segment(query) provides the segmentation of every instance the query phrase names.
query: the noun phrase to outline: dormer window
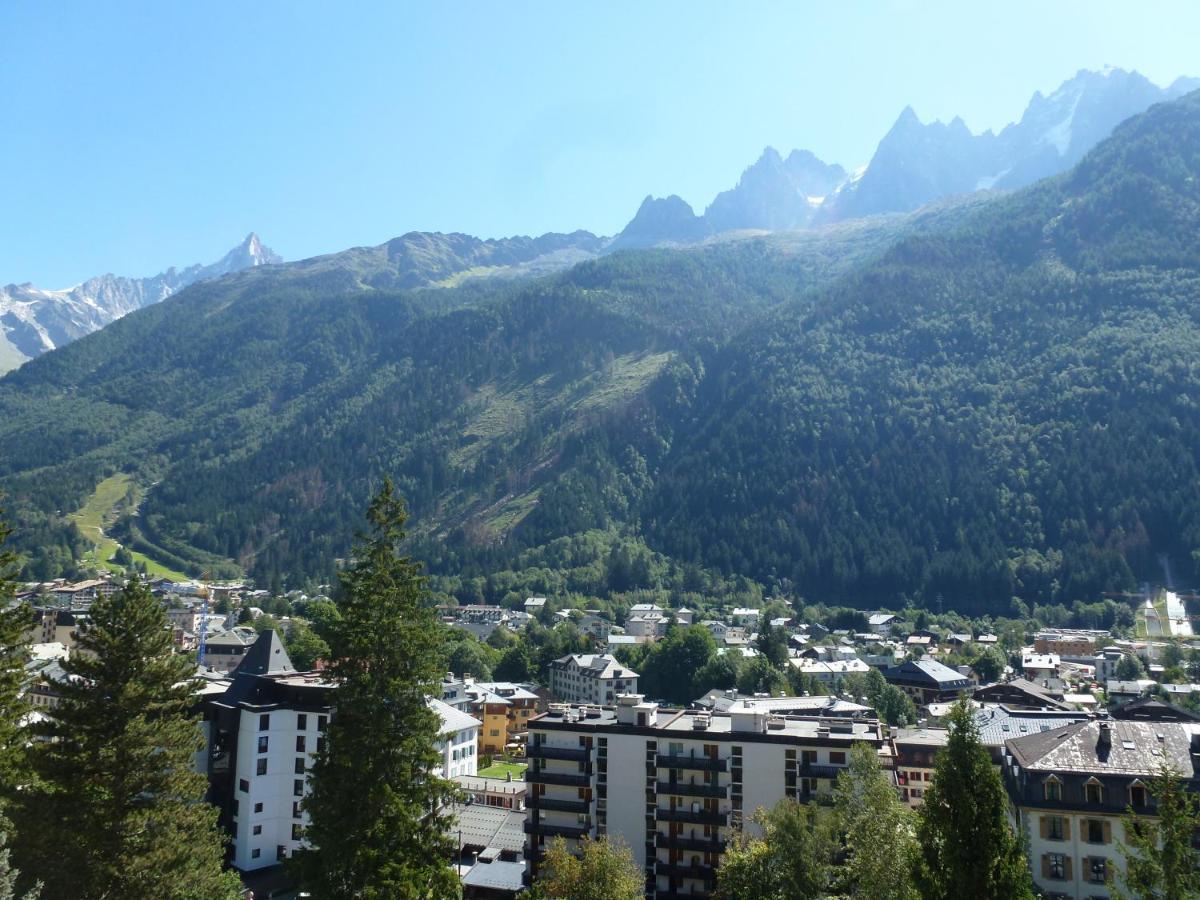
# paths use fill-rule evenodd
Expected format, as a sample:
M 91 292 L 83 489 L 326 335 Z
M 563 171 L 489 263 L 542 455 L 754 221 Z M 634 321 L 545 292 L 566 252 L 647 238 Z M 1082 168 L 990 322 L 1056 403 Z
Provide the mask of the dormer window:
M 1085 783 L 1085 796 L 1087 804 L 1101 804 L 1103 801 L 1103 786 L 1094 776 Z
M 1044 799 L 1048 801 L 1061 801 L 1061 783 L 1058 778 L 1052 775 L 1044 783 Z
M 1130 805 L 1136 808 L 1144 807 L 1148 805 L 1147 800 L 1147 790 L 1145 785 L 1140 780 L 1136 780 L 1130 785 L 1129 792 Z

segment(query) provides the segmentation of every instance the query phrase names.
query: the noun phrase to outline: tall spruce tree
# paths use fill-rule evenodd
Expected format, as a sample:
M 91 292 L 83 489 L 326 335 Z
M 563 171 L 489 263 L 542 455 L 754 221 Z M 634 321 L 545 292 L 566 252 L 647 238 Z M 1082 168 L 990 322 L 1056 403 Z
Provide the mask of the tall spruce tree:
M 239 879 L 222 867 L 224 837 L 217 825 L 217 810 L 204 801 L 208 781 L 193 766 L 204 742 L 195 713 L 194 664 L 186 655 L 175 653 L 163 608 L 145 585 L 135 580 L 110 597 L 95 600 L 87 625 L 79 630 L 70 658 L 61 663 L 68 677 L 59 686 L 62 700 L 45 726 L 45 741 L 38 743 L 32 759 L 40 782 L 22 798 L 22 829 L 18 834 L 23 874 L 43 881 L 46 896 L 97 900 L 120 897 L 150 897 L 174 900 L 209 900 L 239 896 Z
M 28 709 L 24 695 L 26 667 L 29 657 L 29 632 L 35 620 L 33 610 L 28 604 L 15 602 L 13 579 L 16 569 L 16 556 L 4 547 L 10 532 L 4 521 L 0 518 L 0 815 L 16 788 L 25 783 L 26 737 L 21 726 Z
M 950 734 L 947 746 L 938 754 L 933 779 L 925 794 L 918 821 L 919 853 L 914 873 L 920 895 L 927 900 L 956 900 L 967 897 L 983 900 L 1009 900 L 1032 897 L 1031 881 L 1021 843 L 1008 824 L 1006 794 L 1000 778 L 980 740 L 971 707 L 965 699 L 955 705 L 949 717 Z
M 323 900 L 346 898 L 436 898 L 458 896 L 458 878 L 449 863 L 455 845 L 448 835 L 448 804 L 456 792 L 452 783 L 435 776 L 440 720 L 426 702 L 437 689 L 443 669 L 442 634 L 418 564 L 398 553 L 406 519 L 404 504 L 388 480 L 371 503 L 367 515 L 371 530 L 358 538 L 352 565 L 341 575 L 340 617 L 331 624 L 329 638 L 331 662 L 327 672 L 338 687 L 323 749 L 316 755 L 304 806 L 311 819 L 305 835 L 313 847 L 298 857 L 304 887 Z

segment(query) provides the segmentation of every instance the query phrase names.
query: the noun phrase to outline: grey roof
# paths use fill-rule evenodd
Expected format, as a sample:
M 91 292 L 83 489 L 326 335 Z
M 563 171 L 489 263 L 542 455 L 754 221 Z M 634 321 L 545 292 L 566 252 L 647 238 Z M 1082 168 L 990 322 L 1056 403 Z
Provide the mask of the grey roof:
M 995 706 L 990 705 L 976 711 L 975 719 L 981 742 L 988 746 L 1003 746 L 1008 739 L 1049 731 L 1088 719 L 1088 713 L 1057 710 L 1048 711 L 1034 710 L 1013 710 L 1003 705 Z
M 450 830 L 457 840 L 461 836 L 461 845 L 512 851 L 520 854 L 524 844 L 524 831 L 525 811 L 476 804 L 455 805 L 454 812 L 455 823 Z
M 272 629 L 261 633 L 233 671 L 237 673 L 260 675 L 292 673 L 296 671 L 277 633 Z
M 999 682 L 977 689 L 975 699 L 983 701 L 987 701 L 989 692 L 1004 690 L 1014 690 L 1020 693 L 1027 695 L 1029 699 L 1044 707 L 1063 710 L 1068 709 L 1068 705 L 1055 698 L 1043 687 L 1035 682 L 1022 678 L 1015 678 L 1006 682 Z
M 496 860 L 489 862 L 478 861 L 462 879 L 464 886 L 506 891 L 519 892 L 523 887 L 523 878 L 525 870 L 525 862 Z
M 959 672 L 935 660 L 929 659 L 922 659 L 918 661 L 909 660 L 897 666 L 891 668 L 884 674 L 889 678 L 898 678 L 923 681 L 927 683 L 935 683 L 940 687 L 946 687 L 950 688 L 970 685 L 969 680 Z
M 1193 724 L 1113 720 L 1107 722 L 1087 721 L 1028 736 L 1011 739 L 1005 744 L 1020 764 L 1029 770 L 1153 777 L 1164 759 L 1186 779 L 1194 778 L 1190 749 Z M 1101 728 L 1106 725 L 1111 730 L 1108 749 L 1098 746 Z

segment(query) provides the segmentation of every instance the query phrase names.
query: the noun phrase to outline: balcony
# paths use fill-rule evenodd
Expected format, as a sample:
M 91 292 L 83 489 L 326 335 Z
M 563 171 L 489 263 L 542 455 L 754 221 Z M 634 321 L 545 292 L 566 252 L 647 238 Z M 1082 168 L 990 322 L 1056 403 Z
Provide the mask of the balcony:
M 657 875 L 667 877 L 694 879 L 711 883 L 715 881 L 716 873 L 713 867 L 700 864 L 696 865 L 680 863 L 672 863 L 657 861 L 655 870 Z
M 658 781 L 657 786 L 658 794 L 699 797 L 720 798 L 726 798 L 728 790 L 727 786 L 698 783 L 670 782 Z
M 663 849 L 687 850 L 700 852 L 723 853 L 727 842 L 718 838 L 693 837 L 681 835 L 673 836 L 660 833 L 656 833 L 656 847 Z
M 537 822 L 526 820 L 523 831 L 527 834 L 539 834 L 551 837 L 559 837 L 577 839 L 582 838 L 590 833 L 590 825 L 578 825 L 552 824 L 542 821 Z
M 658 808 L 657 813 L 658 821 L 691 823 L 695 824 L 723 826 L 727 824 L 728 811 L 707 811 L 703 810 L 695 811 L 686 808 L 668 809 Z
M 677 898 L 694 898 L 694 900 L 709 900 L 711 893 L 706 891 L 696 890 L 689 891 L 679 890 L 671 890 L 661 891 L 655 893 L 656 900 L 677 900 Z
M 531 769 L 526 772 L 525 780 L 529 784 L 543 784 L 579 787 L 589 787 L 591 779 L 589 775 L 583 774 L 573 774 L 545 771 L 535 771 Z
M 723 759 L 716 759 L 703 756 L 686 755 L 667 755 L 659 754 L 656 758 L 656 765 L 661 768 L 723 772 L 727 771 L 727 761 Z
M 583 800 L 571 800 L 549 797 L 542 795 L 530 795 L 527 799 L 527 806 L 532 809 L 539 809 L 584 814 L 588 813 L 591 805 L 589 801 Z
M 576 747 L 572 748 L 543 745 L 528 745 L 527 750 L 527 757 L 531 759 L 548 759 L 572 761 L 585 761 L 589 759 L 590 752 L 589 748 Z
M 841 772 L 846 771 L 845 767 L 828 765 L 808 764 L 803 764 L 799 769 L 799 777 L 830 779 L 836 780 Z

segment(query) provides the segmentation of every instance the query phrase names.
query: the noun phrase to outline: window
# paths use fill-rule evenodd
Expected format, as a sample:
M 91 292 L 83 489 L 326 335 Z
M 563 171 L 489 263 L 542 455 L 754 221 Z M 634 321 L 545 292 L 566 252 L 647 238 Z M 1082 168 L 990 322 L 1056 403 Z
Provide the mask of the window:
M 283 860 L 286 856 L 286 847 L 283 845 L 277 845 L 277 854 L 276 856 L 277 860 Z
M 244 779 L 239 779 L 239 789 L 243 792 L 249 792 L 249 784 L 248 780 Z
M 1101 784 L 1097 781 L 1093 779 L 1085 785 L 1086 802 L 1090 804 L 1101 804 L 1103 801 L 1103 789 Z
M 1143 807 L 1147 805 L 1147 794 L 1145 786 L 1139 782 L 1135 782 L 1130 788 L 1130 804 L 1135 807 Z
M 291 839 L 294 841 L 298 841 L 302 839 L 302 824 L 294 823 L 291 830 Z
M 319 731 L 323 731 L 326 729 L 328 717 L 324 715 L 320 715 L 317 719 L 317 727 Z
M 1061 879 L 1065 879 L 1065 858 L 1064 854 L 1054 853 L 1048 854 L 1048 874 L 1050 878 Z
M 1087 841 L 1090 843 L 1104 843 L 1104 833 L 1103 822 L 1099 820 L 1086 820 L 1087 834 Z
M 262 824 L 257 824 L 252 827 L 252 834 L 256 836 L 261 835 L 262 831 Z
M 844 751 L 831 751 L 829 755 L 830 764 L 835 765 L 844 765 L 846 761 L 846 755 Z
M 269 714 L 261 714 L 259 718 L 259 731 L 265 731 L 269 730 L 270 724 L 270 718 Z
M 302 779 L 294 780 L 294 786 L 293 795 L 297 797 L 303 796 L 304 792 L 304 782 Z
M 298 801 L 294 801 L 292 808 L 292 814 L 293 818 L 301 818 L 302 813 L 301 810 L 301 803 Z
M 1047 818 L 1047 838 L 1054 840 L 1064 840 L 1064 821 L 1062 816 L 1051 816 Z
M 493 737 L 497 737 L 500 733 L 498 729 L 490 729 L 489 734 Z
M 295 774 L 303 774 L 305 771 L 305 760 L 302 758 L 297 758 L 295 761 Z
M 303 734 L 296 737 L 296 753 L 302 753 L 306 752 L 306 738 Z
M 297 714 L 297 730 L 307 730 L 307 714 Z
M 258 737 L 257 750 L 258 753 L 267 753 L 269 745 L 269 737 L 264 735 Z
M 1056 777 L 1052 776 L 1044 782 L 1044 798 L 1049 801 L 1061 801 L 1061 784 Z
M 1094 857 L 1090 859 L 1089 874 L 1089 880 L 1093 883 L 1104 884 L 1107 880 L 1107 859 L 1104 857 Z
M 251 858 L 256 859 L 260 858 L 261 854 L 261 848 L 256 848 L 251 851 Z
M 256 774 L 260 776 L 267 774 L 267 765 L 268 761 L 266 757 L 257 759 Z
M 323 752 L 325 741 L 324 737 L 318 737 L 316 744 L 316 751 L 319 753 Z
M 263 802 L 259 802 L 254 804 L 253 812 L 256 814 L 259 814 L 263 812 Z

